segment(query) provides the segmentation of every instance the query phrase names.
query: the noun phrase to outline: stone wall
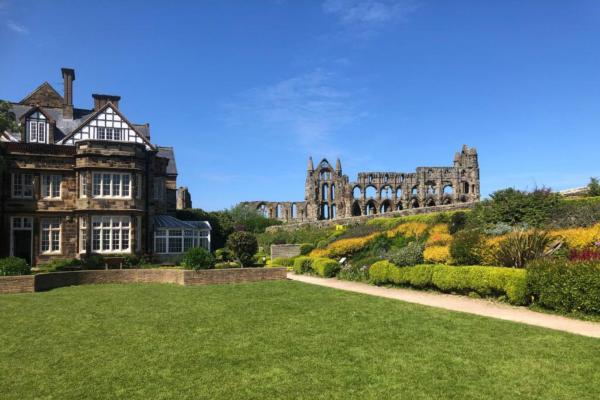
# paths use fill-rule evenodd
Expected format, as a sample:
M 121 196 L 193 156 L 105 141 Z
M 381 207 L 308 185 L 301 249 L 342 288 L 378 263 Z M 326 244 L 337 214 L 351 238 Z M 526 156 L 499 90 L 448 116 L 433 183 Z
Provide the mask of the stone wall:
M 334 220 L 326 220 L 278 225 L 269 227 L 265 230 L 268 232 L 275 232 L 280 230 L 291 231 L 301 228 L 309 227 L 318 228 L 323 228 L 338 225 L 357 225 L 365 223 L 370 219 L 381 218 L 390 218 L 438 212 L 462 210 L 470 209 L 475 206 L 478 202 L 470 202 L 466 203 L 462 203 L 430 207 L 410 209 L 390 212 L 389 213 L 345 218 L 341 218 Z
M 0 294 L 7 293 L 21 293 L 34 292 L 34 275 L 29 275 L 27 276 L 4 276 L 0 277 Z
M 290 258 L 294 257 L 299 256 L 301 251 L 300 249 L 300 245 L 294 244 L 279 244 L 277 245 L 271 245 L 271 259 L 280 258 Z
M 284 268 L 237 268 L 233 269 L 192 271 L 182 270 L 152 269 L 112 270 L 93 270 L 45 273 L 34 275 L 0 277 L 0 294 L 11 293 L 38 292 L 61 287 L 91 284 L 116 283 L 166 283 L 182 285 L 195 285 L 218 284 L 277 280 L 286 280 L 288 271 Z

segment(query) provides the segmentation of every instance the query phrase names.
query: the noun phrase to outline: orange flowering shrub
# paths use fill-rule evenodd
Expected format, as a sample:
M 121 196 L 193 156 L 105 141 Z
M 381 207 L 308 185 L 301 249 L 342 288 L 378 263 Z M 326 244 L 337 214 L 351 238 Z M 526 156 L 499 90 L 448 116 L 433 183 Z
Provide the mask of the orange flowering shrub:
M 394 228 L 387 231 L 387 237 L 393 237 L 400 234 L 406 237 L 415 237 L 417 238 L 423 235 L 427 231 L 428 227 L 427 223 L 419 222 L 409 222 L 400 225 Z
M 507 235 L 502 235 L 500 236 L 494 236 L 485 238 L 479 250 L 482 265 L 486 265 L 493 266 L 498 264 L 496 257 L 498 251 L 501 243 L 506 239 Z
M 427 246 L 441 246 L 451 243 L 452 237 L 449 232 L 447 224 L 437 224 L 432 227 L 429 231 L 429 237 L 426 243 Z
M 568 247 L 571 249 L 581 249 L 592 246 L 595 242 L 600 242 L 600 223 L 593 226 L 582 228 L 571 228 L 551 231 L 550 235 L 554 237 L 563 239 Z
M 434 246 L 426 247 L 423 253 L 423 256 L 426 263 L 443 264 L 447 263 L 450 258 L 450 251 L 448 245 L 442 245 L 440 246 Z
M 366 247 L 369 243 L 377 235 L 376 233 L 367 236 L 355 238 L 341 239 L 334 242 L 322 249 L 315 249 L 310 254 L 311 257 L 337 257 L 346 256 L 359 251 Z

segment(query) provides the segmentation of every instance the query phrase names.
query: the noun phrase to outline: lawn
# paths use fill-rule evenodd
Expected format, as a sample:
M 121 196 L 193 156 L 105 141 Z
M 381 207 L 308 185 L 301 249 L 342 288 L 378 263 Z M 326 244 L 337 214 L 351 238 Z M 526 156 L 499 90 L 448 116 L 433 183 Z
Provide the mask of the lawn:
M 5 399 L 159 399 L 178 398 L 201 399 L 351 399 L 600 399 L 600 340 L 508 322 L 452 312 L 288 281 L 277 282 L 197 287 L 162 285 L 106 285 L 71 287 L 43 293 L 0 296 L 0 398 Z

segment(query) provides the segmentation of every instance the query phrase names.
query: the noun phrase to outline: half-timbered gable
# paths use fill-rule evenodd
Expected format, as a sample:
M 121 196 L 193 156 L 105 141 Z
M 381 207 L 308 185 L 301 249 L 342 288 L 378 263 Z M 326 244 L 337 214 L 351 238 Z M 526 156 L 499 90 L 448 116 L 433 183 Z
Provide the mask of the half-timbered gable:
M 108 103 L 85 121 L 68 136 L 61 141 L 61 144 L 73 145 L 77 141 L 90 139 L 95 140 L 100 140 L 125 142 L 145 144 L 148 149 L 155 148 L 138 129 L 125 118 L 111 103 Z

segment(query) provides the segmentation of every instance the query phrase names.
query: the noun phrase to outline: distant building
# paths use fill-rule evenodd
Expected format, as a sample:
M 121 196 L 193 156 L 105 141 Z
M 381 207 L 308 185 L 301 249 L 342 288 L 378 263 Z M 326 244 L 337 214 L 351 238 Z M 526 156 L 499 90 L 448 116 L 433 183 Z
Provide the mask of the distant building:
M 442 167 L 418 167 L 415 172 L 359 172 L 357 181 L 350 182 L 348 176 L 342 173 L 341 161 L 337 158 L 335 168 L 325 159 L 321 160 L 315 169 L 312 158 L 308 160 L 305 188 L 305 200 L 288 202 L 254 201 L 241 203 L 259 210 L 264 216 L 288 222 L 298 222 L 337 219 L 363 215 L 384 214 L 389 212 L 407 209 L 479 201 L 480 197 L 480 181 L 477 150 L 465 145 L 455 156 L 453 165 Z
M 176 206 L 177 210 L 188 209 L 192 208 L 192 202 L 191 195 L 187 187 L 179 187 L 177 190 L 177 202 Z
M 173 148 L 158 146 L 150 142 L 150 124 L 136 124 L 129 121 L 119 108 L 120 96 L 93 94 L 94 109 L 75 108 L 72 102 L 75 73 L 73 69 L 63 68 L 64 91 L 62 97 L 48 82 L 44 83 L 20 101 L 10 103 L 20 126 L 20 132 L 0 132 L 6 151 L 8 169 L 0 178 L 0 256 L 18 256 L 33 264 L 96 253 L 108 256 L 122 256 L 130 254 L 152 254 L 160 260 L 176 259 L 189 248 L 199 246 L 210 248 L 210 225 L 204 221 L 181 221 L 175 218 L 177 187 L 177 172 Z

